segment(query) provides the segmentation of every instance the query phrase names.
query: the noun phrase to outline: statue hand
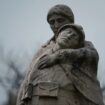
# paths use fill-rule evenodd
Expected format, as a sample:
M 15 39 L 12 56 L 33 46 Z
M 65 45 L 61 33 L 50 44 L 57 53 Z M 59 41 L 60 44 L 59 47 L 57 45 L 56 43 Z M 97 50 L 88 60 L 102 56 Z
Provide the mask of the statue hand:
M 38 69 L 42 69 L 48 67 L 49 67 L 55 64 L 56 60 L 56 58 L 55 54 L 51 54 L 49 55 L 45 55 L 40 58 L 38 62 Z

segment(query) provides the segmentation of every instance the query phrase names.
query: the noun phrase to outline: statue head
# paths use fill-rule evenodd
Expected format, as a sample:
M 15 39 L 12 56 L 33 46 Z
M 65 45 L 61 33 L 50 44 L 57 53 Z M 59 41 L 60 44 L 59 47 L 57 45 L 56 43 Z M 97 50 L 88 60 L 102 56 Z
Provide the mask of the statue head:
M 50 9 L 47 16 L 47 20 L 50 25 L 51 28 L 55 35 L 57 34 L 59 28 L 64 25 L 67 24 L 75 23 L 74 22 L 74 15 L 71 9 L 71 7 L 70 9 L 67 5 L 59 4 L 60 5 L 56 5 Z
M 74 24 L 67 24 L 63 26 L 58 30 L 58 36 L 56 41 L 60 47 L 61 48 L 70 48 L 74 49 L 78 48 L 83 47 L 85 39 L 85 34 L 83 30 L 82 26 Z

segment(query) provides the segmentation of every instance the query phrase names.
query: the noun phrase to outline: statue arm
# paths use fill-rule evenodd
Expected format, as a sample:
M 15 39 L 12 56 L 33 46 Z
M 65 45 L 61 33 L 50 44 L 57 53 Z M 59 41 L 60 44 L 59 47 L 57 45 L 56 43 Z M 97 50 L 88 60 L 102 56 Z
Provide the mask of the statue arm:
M 76 49 L 62 49 L 58 50 L 55 52 L 52 53 L 54 54 L 50 54 L 46 56 L 45 56 L 39 60 L 38 67 L 38 69 L 42 69 L 47 67 L 55 65 L 61 63 L 59 64 L 69 63 L 73 63 L 79 61 L 77 62 L 81 63 L 81 61 L 87 61 L 93 63 L 97 66 L 99 57 L 97 52 L 92 43 L 88 41 L 85 41 L 84 47 Z
M 87 41 L 85 41 L 85 46 L 81 48 L 77 49 L 62 49 L 55 52 L 56 62 L 57 63 L 64 63 L 71 62 L 72 64 L 72 62 L 77 60 L 80 59 L 88 59 L 86 60 L 90 61 L 94 60 L 97 64 L 98 62 L 99 57 L 97 52 L 92 43 Z

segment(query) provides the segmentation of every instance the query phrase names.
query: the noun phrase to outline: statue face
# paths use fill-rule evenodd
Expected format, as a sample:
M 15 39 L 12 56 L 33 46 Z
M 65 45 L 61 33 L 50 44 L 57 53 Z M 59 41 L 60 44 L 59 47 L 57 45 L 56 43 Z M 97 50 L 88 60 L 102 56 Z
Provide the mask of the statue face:
M 57 37 L 57 42 L 60 46 L 62 48 L 78 48 L 79 44 L 79 35 L 75 30 L 71 28 L 69 28 L 65 29 L 65 30 L 60 32 L 58 38 Z
M 49 19 L 49 23 L 51 28 L 55 35 L 57 34 L 59 28 L 64 25 L 66 24 L 70 24 L 70 20 L 63 16 L 58 14 L 56 14 L 52 15 Z

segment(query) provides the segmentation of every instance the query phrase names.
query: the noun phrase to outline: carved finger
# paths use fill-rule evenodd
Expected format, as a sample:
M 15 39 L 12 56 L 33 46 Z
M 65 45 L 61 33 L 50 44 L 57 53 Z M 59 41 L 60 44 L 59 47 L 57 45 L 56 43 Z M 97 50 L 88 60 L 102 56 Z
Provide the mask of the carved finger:
M 42 68 L 40 67 L 43 66 L 43 63 L 39 63 L 41 64 L 38 64 L 38 69 Z
M 44 65 L 47 65 L 47 60 L 43 60 L 45 61 L 39 62 L 38 67 L 38 69 L 42 68 Z
M 40 69 L 42 69 L 48 66 L 48 64 L 46 63 L 44 63 L 40 65 L 39 68 Z
M 44 65 L 40 66 L 40 69 L 43 69 L 48 66 L 46 64 L 42 64 Z
M 49 55 L 44 55 L 38 60 L 43 59 Z
M 45 59 L 41 60 L 38 64 L 39 65 L 46 63 L 48 60 L 49 59 Z
M 49 58 L 45 57 L 39 60 L 39 64 L 47 61 L 48 59 Z

